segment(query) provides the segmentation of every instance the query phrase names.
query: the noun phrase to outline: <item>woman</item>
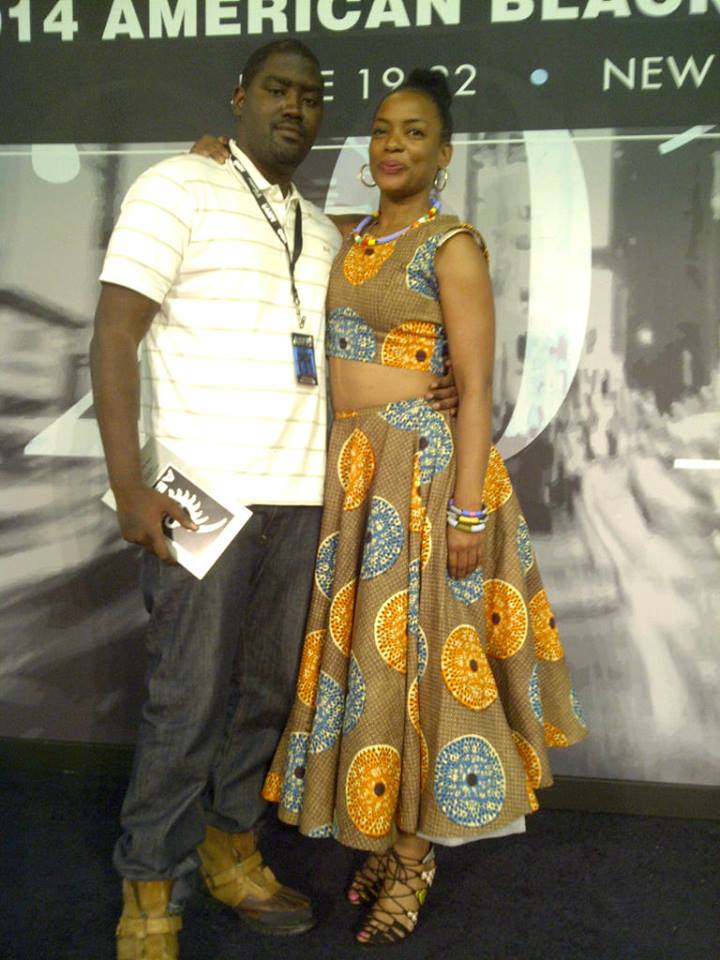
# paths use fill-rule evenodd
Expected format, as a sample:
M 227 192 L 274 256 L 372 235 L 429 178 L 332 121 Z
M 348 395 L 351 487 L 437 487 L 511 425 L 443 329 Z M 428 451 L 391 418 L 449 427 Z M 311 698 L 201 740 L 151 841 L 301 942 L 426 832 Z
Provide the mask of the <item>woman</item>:
M 330 442 L 323 518 L 313 593 L 295 703 L 265 784 L 264 797 L 279 804 L 279 817 L 311 836 L 330 836 L 369 853 L 347 894 L 351 902 L 372 904 L 356 936 L 361 945 L 396 942 L 411 933 L 435 872 L 434 844 L 450 845 L 524 830 L 524 815 L 538 808 L 533 789 L 552 783 L 545 745 L 568 746 L 586 735 L 524 521 L 502 460 L 491 444 L 494 314 L 485 243 L 474 228 L 440 212 L 434 193 L 445 185 L 451 154 L 450 94 L 443 76 L 415 70 L 406 83 L 383 99 L 373 121 L 368 171 L 380 190 L 380 210 L 349 232 L 332 270 L 328 298 L 327 345 L 334 420 Z M 422 397 L 450 354 L 459 400 L 456 420 L 432 409 Z

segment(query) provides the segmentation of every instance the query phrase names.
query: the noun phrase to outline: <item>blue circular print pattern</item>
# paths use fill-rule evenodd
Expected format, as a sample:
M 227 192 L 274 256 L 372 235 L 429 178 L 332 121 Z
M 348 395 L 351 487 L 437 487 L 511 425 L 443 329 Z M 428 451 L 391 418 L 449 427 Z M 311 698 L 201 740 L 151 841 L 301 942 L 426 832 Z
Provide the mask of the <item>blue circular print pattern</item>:
M 528 694 L 531 707 L 536 719 L 543 724 L 544 716 L 540 692 L 539 675 L 539 664 L 535 663 L 528 687 Z
M 483 572 L 481 568 L 478 568 L 464 578 L 460 579 L 455 579 L 446 571 L 446 580 L 450 590 L 454 597 L 465 605 L 468 606 L 482 599 L 484 594 L 483 581 Z
M 296 813 L 300 812 L 302 807 L 309 737 L 308 733 L 300 732 L 292 732 L 289 737 L 280 800 L 280 804 L 288 810 Z
M 448 467 L 452 457 L 453 449 L 452 435 L 444 418 L 439 412 L 435 411 L 422 399 L 389 403 L 380 415 L 384 419 L 392 426 L 403 431 L 413 431 L 419 434 L 418 442 L 420 482 L 424 484 Z
M 501 812 L 506 793 L 505 775 L 499 756 L 490 743 L 484 737 L 469 735 L 452 740 L 439 752 L 435 766 L 434 791 L 436 800 L 443 813 L 452 821 L 465 827 L 482 827 L 496 819 Z
M 417 558 L 409 563 L 408 572 L 408 614 L 407 629 L 410 636 L 417 637 L 420 631 L 419 616 L 420 570 L 420 559 Z
M 422 679 L 427 667 L 429 654 L 428 642 L 422 627 L 418 627 L 417 641 L 418 647 L 418 678 Z
M 327 599 L 331 599 L 332 589 L 335 572 L 337 548 L 340 533 L 336 532 L 326 538 L 320 545 L 316 556 L 315 578 L 318 588 Z
M 333 747 L 339 736 L 342 726 L 344 699 L 342 688 L 330 675 L 321 670 L 318 682 L 316 708 L 313 722 L 309 749 L 312 754 L 317 754 Z
M 365 543 L 360 574 L 360 579 L 370 579 L 384 573 L 394 565 L 401 551 L 404 539 L 404 529 L 399 513 L 392 504 L 380 497 L 373 497 L 371 503 L 365 531 Z
M 329 838 L 333 837 L 333 825 L 329 823 L 330 824 L 324 824 L 309 831 L 308 836 L 315 839 Z
M 521 515 L 518 520 L 516 536 L 516 546 L 523 572 L 526 575 L 533 565 L 534 561 L 533 549 L 530 537 L 529 528 L 525 518 Z
M 340 307 L 332 310 L 327 320 L 326 343 L 327 356 L 367 362 L 373 362 L 376 351 L 376 342 L 374 332 L 370 326 L 356 311 L 349 307 Z
M 351 655 L 349 670 L 348 689 L 345 701 L 343 727 L 343 734 L 349 734 L 357 725 L 365 708 L 366 696 L 366 686 L 363 674 L 355 655 Z
M 430 362 L 430 372 L 440 376 L 445 374 L 445 366 L 449 351 L 446 333 L 444 327 L 438 327 L 433 351 Z
M 406 270 L 406 279 L 408 288 L 426 298 L 437 301 L 439 300 L 439 287 L 435 267 L 435 258 L 438 248 L 443 236 L 441 232 L 431 237 L 418 247 Z
M 579 723 L 584 727 L 587 727 L 586 720 L 580 703 L 576 692 L 573 687 L 570 694 L 571 706 L 574 714 Z

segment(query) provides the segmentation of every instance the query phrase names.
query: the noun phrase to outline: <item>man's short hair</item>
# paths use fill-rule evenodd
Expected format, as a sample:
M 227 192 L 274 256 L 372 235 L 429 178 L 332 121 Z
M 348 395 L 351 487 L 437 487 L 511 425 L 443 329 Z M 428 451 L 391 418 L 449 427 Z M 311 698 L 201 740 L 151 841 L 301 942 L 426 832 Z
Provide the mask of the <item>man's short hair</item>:
M 240 85 L 247 91 L 256 75 L 262 68 L 269 57 L 276 54 L 291 54 L 303 57 L 314 64 L 320 74 L 320 64 L 317 57 L 309 47 L 295 39 L 284 39 L 271 42 L 256 49 L 250 55 L 241 74 Z

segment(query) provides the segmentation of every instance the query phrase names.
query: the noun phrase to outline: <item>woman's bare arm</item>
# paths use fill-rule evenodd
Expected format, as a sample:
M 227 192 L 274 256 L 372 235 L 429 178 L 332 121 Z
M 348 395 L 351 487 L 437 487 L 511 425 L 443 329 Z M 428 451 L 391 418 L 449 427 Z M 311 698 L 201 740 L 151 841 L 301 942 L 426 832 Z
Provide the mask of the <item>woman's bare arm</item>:
M 458 407 L 455 442 L 456 446 L 456 477 L 454 499 L 459 508 L 474 511 L 481 510 L 484 479 L 492 440 L 492 383 L 494 352 L 494 308 L 491 284 L 486 260 L 476 241 L 468 233 L 460 233 L 446 242 L 439 251 L 436 260 L 441 305 L 458 395 Z M 448 567 L 452 577 L 467 577 L 482 561 L 485 534 L 470 534 L 448 527 Z

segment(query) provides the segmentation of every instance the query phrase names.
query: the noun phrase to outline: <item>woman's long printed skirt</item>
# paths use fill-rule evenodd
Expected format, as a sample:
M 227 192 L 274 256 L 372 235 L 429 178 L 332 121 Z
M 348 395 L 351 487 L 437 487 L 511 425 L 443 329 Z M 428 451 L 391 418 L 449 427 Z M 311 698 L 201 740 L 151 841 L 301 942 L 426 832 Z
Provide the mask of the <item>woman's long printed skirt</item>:
M 546 746 L 568 746 L 586 735 L 551 609 L 541 581 L 527 527 L 500 455 L 492 448 L 483 498 L 488 511 L 485 567 L 460 581 L 447 575 L 446 506 L 455 484 L 451 420 L 420 399 L 338 414 L 331 434 L 322 528 L 296 700 L 264 786 L 263 796 L 279 803 L 279 817 L 312 837 L 333 836 L 350 847 L 381 851 L 393 840 L 395 829 L 456 842 L 501 829 L 537 807 L 534 789 L 552 784 Z

